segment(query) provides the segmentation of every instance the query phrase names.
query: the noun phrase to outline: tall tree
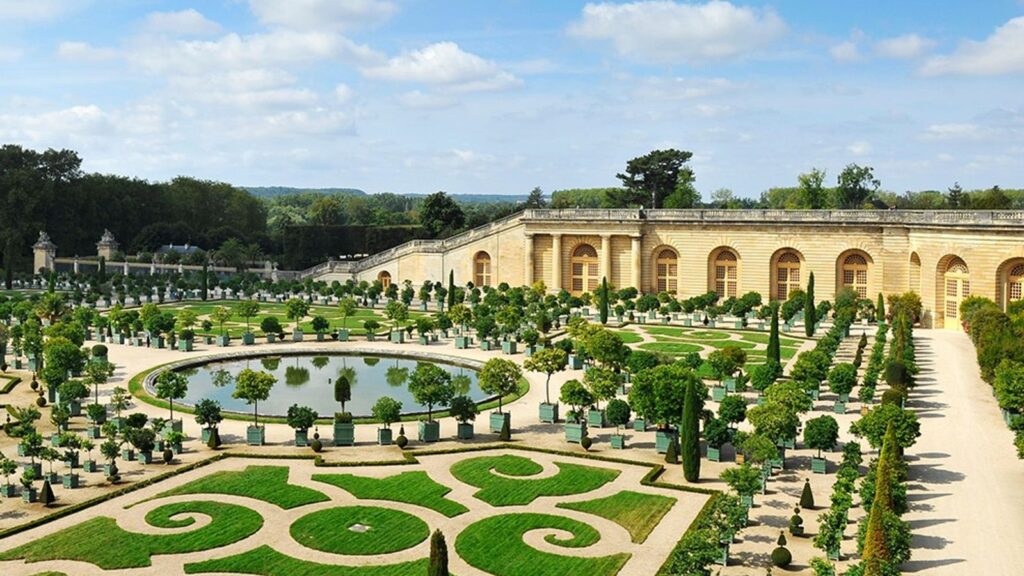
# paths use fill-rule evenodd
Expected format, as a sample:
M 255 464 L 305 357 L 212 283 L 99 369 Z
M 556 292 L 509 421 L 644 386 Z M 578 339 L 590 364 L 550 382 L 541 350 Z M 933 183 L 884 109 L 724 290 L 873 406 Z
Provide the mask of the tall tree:
M 430 557 L 428 569 L 428 576 L 449 576 L 448 563 L 448 553 L 446 541 L 444 535 L 439 530 L 435 530 L 431 537 L 430 544 Z
M 598 296 L 599 300 L 599 308 L 600 320 L 602 324 L 607 324 L 609 308 L 609 289 L 606 277 L 602 277 L 602 282 Z
M 879 180 L 875 178 L 872 167 L 868 166 L 862 167 L 852 162 L 845 167 L 838 177 L 838 185 L 836 191 L 837 204 L 839 208 L 848 209 L 860 208 L 875 195 L 881 184 Z
M 343 211 L 343 206 L 341 200 L 335 195 L 320 195 L 311 205 L 309 211 L 309 219 L 312 223 L 320 225 L 337 225 L 341 223 Z
M 681 447 L 684 475 L 685 479 L 689 482 L 698 482 L 700 473 L 700 452 L 699 419 L 702 406 L 698 394 L 697 383 L 695 379 L 689 379 L 685 385 L 684 405 L 681 429 L 682 441 Z
M 779 305 L 771 304 L 771 319 L 769 340 L 767 346 L 766 358 L 769 362 L 774 361 L 776 364 L 781 366 L 781 354 L 779 328 Z
M 694 184 L 695 178 L 693 171 L 688 168 L 683 168 L 679 172 L 675 188 L 671 194 L 664 199 L 663 208 L 676 209 L 688 209 L 698 207 L 701 202 L 701 195 L 696 189 Z
M 956 182 L 953 186 L 947 189 L 946 199 L 948 207 L 951 209 L 963 209 L 967 207 L 967 198 L 958 182 Z
M 447 298 L 447 303 L 449 312 L 453 308 L 456 302 L 456 292 L 454 280 L 454 270 L 452 269 L 449 274 Z
M 812 270 L 809 277 L 807 288 L 805 292 L 804 311 L 805 334 L 809 337 L 813 336 L 815 331 L 815 326 L 817 323 L 817 312 L 814 299 L 814 274 Z
M 622 181 L 626 191 L 618 198 L 623 206 L 630 205 L 639 205 L 650 208 L 657 208 L 662 206 L 664 199 L 675 191 L 682 171 L 689 172 L 692 176 L 692 171 L 684 166 L 692 156 L 691 152 L 672 149 L 655 150 L 645 155 L 634 158 L 627 162 L 625 173 L 620 173 L 615 176 Z
M 433 237 L 437 237 L 446 232 L 452 232 L 461 228 L 465 223 L 465 215 L 458 203 L 442 191 L 426 196 L 420 209 L 419 218 L 421 226 Z
M 544 199 L 543 192 L 540 187 L 534 187 L 531 191 L 523 206 L 526 209 L 541 209 L 546 207 L 547 203 Z
M 812 168 L 809 172 L 798 175 L 798 196 L 799 208 L 808 209 L 821 209 L 827 207 L 827 190 L 824 186 L 826 175 L 826 171 L 816 168 Z

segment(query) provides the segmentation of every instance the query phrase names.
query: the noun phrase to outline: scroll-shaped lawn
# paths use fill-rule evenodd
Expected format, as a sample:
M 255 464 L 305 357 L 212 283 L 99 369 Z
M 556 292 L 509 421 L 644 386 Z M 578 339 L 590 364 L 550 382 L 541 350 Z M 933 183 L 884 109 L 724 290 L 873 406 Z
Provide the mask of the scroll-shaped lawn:
M 400 502 L 424 507 L 435 511 L 448 517 L 454 517 L 467 512 L 468 508 L 457 502 L 444 498 L 452 489 L 435 481 L 424 471 L 411 471 L 380 479 L 349 474 L 316 474 L 312 476 L 313 480 L 333 485 L 347 491 L 357 498 Z
M 297 559 L 283 554 L 265 545 L 243 553 L 228 557 L 187 564 L 184 569 L 186 574 L 222 573 L 252 574 L 262 576 L 404 576 L 427 574 L 428 560 L 424 559 L 392 565 L 366 566 L 353 566 L 331 565 Z
M 675 498 L 665 496 L 627 491 L 623 491 L 604 498 L 580 502 L 560 503 L 556 507 L 579 511 L 603 517 L 620 525 L 629 532 L 634 543 L 643 543 L 649 535 L 671 509 L 676 502 Z
M 429 535 L 429 528 L 425 522 L 417 517 L 401 511 L 369 506 L 348 506 L 320 510 L 309 514 L 295 521 L 290 528 L 291 537 L 304 546 L 328 553 L 344 555 L 363 555 L 386 554 L 408 549 L 426 540 Z
M 528 477 L 542 473 L 542 466 L 527 458 L 513 455 L 476 457 L 455 463 L 450 469 L 453 476 L 463 482 L 480 489 L 473 496 L 494 506 L 509 506 L 529 504 L 539 497 L 581 494 L 595 490 L 617 478 L 620 471 L 568 463 L 556 462 L 558 473 L 550 477 L 534 479 Z
M 282 466 L 249 466 L 241 471 L 222 471 L 213 473 L 158 495 L 156 498 L 186 494 L 226 494 L 253 498 L 273 504 L 285 509 L 290 509 L 309 504 L 328 501 L 328 497 L 322 493 L 312 489 L 288 483 L 289 468 Z
M 175 519 L 180 514 L 201 514 L 210 517 L 210 523 L 195 530 L 171 534 L 152 535 L 128 532 L 120 528 L 113 518 L 97 517 L 0 554 L 0 560 L 24 559 L 29 562 L 56 560 L 73 560 L 91 563 L 105 570 L 147 567 L 151 565 L 151 556 L 159 554 L 180 554 L 214 549 L 240 541 L 257 532 L 264 523 L 260 514 L 247 508 L 233 504 L 208 501 L 195 501 L 167 504 L 151 511 L 145 516 L 146 523 L 159 528 L 184 528 L 194 524 L 196 519 L 185 516 Z
M 545 541 L 553 545 L 569 548 L 580 548 L 597 544 L 601 538 L 597 530 L 575 519 L 535 513 L 522 513 L 494 516 L 481 520 L 464 529 L 457 538 L 455 546 L 457 553 L 469 564 L 494 576 L 561 576 L 569 574 L 592 576 L 612 576 L 617 574 L 631 555 L 622 553 L 599 557 L 579 557 L 558 555 L 538 550 L 526 544 L 522 537 L 527 533 L 536 530 L 555 529 L 573 534 L 568 539 L 552 534 L 545 536 Z

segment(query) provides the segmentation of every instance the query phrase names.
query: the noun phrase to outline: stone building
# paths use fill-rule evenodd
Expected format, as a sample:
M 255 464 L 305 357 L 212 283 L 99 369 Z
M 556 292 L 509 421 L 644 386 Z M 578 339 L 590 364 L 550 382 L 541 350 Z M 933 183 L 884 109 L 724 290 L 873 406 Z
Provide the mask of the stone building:
M 454 271 L 456 283 L 523 285 L 542 281 L 550 291 L 565 289 L 575 294 L 594 290 L 605 276 L 614 287 L 634 286 L 644 292 L 666 291 L 683 298 L 715 290 L 724 298 L 756 290 L 766 299 L 784 299 L 792 289 L 805 287 L 810 272 L 814 272 L 817 299 L 833 299 L 837 290 L 849 286 L 866 298 L 913 291 L 921 295 L 925 309 L 925 325 L 958 329 L 958 303 L 970 294 L 986 296 L 1003 305 L 1021 299 L 1024 280 L 1024 211 L 787 211 L 763 210 L 529 210 L 444 240 L 416 240 L 357 262 L 332 262 L 307 271 L 305 275 L 326 280 L 380 280 L 384 285 L 409 279 L 417 286 L 425 280 L 446 282 L 449 271 Z

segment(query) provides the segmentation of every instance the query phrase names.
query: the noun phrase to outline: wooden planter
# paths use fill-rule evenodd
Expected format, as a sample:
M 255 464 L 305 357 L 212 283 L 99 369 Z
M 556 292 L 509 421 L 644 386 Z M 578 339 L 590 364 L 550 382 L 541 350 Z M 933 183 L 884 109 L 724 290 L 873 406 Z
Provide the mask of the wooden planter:
M 350 422 L 335 422 L 333 425 L 333 442 L 335 446 L 350 446 L 354 445 L 354 424 Z
M 305 447 L 309 445 L 308 438 L 308 430 L 300 430 L 296 429 L 294 432 L 294 438 L 296 447 Z
M 602 428 L 606 426 L 605 410 L 590 409 L 587 414 L 587 423 L 589 427 L 596 428 Z
M 418 422 L 418 439 L 422 442 L 428 443 L 438 441 L 440 436 L 440 426 L 438 421 L 421 421 Z
M 500 413 L 498 412 L 491 412 L 489 416 L 489 430 L 493 433 L 500 433 L 505 423 L 508 423 L 511 431 L 510 421 L 511 413 L 509 412 Z
M 610 444 L 613 449 L 625 449 L 626 445 L 625 436 L 620 434 L 615 434 L 610 436 Z
M 468 422 L 466 423 L 459 423 L 457 427 L 457 438 L 461 440 L 468 440 L 474 438 L 474 425 Z
M 393 437 L 391 428 L 379 428 L 377 431 L 378 445 L 384 446 L 391 445 L 393 441 L 392 438 Z
M 827 462 L 825 458 L 813 457 L 811 459 L 811 465 L 812 473 L 821 474 L 827 474 Z
M 663 454 L 667 452 L 670 442 L 675 443 L 677 448 L 679 447 L 679 441 L 678 432 L 675 430 L 662 430 L 660 429 L 656 431 L 655 439 L 656 449 L 656 453 Z
M 579 443 L 583 437 L 587 435 L 587 425 L 583 422 L 578 423 L 572 422 L 567 422 L 564 427 L 565 437 L 566 441 L 572 443 Z
M 261 426 L 247 426 L 246 433 L 247 444 L 251 446 L 262 446 L 265 442 L 265 428 Z
M 539 421 L 547 423 L 554 423 L 558 421 L 559 417 L 559 405 L 556 403 L 552 404 L 546 403 L 541 403 L 539 406 Z

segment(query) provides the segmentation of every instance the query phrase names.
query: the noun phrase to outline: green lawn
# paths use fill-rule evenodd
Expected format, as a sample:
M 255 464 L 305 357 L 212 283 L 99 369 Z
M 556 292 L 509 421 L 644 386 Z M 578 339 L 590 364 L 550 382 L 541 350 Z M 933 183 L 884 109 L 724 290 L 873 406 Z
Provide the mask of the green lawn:
M 183 570 L 188 574 L 215 573 L 229 573 L 252 574 L 263 576 L 405 576 L 427 574 L 428 559 L 422 559 L 399 564 L 375 566 L 348 566 L 323 564 L 297 559 L 283 554 L 268 546 L 264 545 L 252 550 L 232 556 L 189 564 Z
M 704 348 L 695 344 L 676 342 L 655 342 L 641 344 L 638 348 L 654 352 L 658 352 L 674 356 L 679 356 L 694 352 L 701 352 Z
M 636 344 L 642 342 L 643 338 L 638 334 L 634 332 L 630 331 L 612 331 L 619 336 L 625 344 Z
M 557 507 L 589 513 L 608 519 L 620 525 L 629 532 L 634 543 L 643 543 L 654 529 L 675 504 L 676 499 L 671 497 L 627 491 L 623 491 L 608 497 L 589 501 L 566 503 L 559 503 Z
M 320 492 L 306 487 L 289 484 L 288 479 L 289 468 L 282 466 L 250 466 L 242 471 L 224 471 L 216 472 L 160 494 L 156 498 L 185 494 L 227 494 L 252 498 L 270 503 L 285 509 L 290 509 L 305 505 L 330 500 L 327 496 Z
M 451 468 L 451 472 L 456 479 L 480 489 L 473 496 L 495 506 L 527 505 L 538 497 L 580 494 L 592 491 L 615 479 L 620 471 L 561 462 L 555 463 L 559 470 L 554 476 L 540 479 L 531 479 L 527 477 L 542 473 L 543 467 L 528 458 L 512 455 L 474 457 L 455 463 Z
M 145 519 L 148 524 L 161 528 L 181 528 L 191 526 L 196 520 L 187 517 L 175 520 L 174 516 L 187 513 L 199 513 L 210 517 L 213 521 L 199 529 L 174 534 L 154 535 L 131 533 L 120 528 L 114 519 L 107 517 L 97 517 L 1 554 L 0 560 L 24 559 L 29 562 L 53 560 L 73 560 L 91 563 L 105 570 L 113 570 L 151 566 L 151 556 L 158 554 L 180 554 L 214 549 L 243 540 L 258 531 L 263 526 L 263 518 L 256 512 L 239 505 L 207 501 L 195 501 L 164 505 L 149 512 Z
M 311 479 L 336 486 L 361 499 L 382 500 L 400 502 L 421 506 L 435 511 L 448 517 L 454 517 L 469 511 L 460 503 L 444 498 L 452 489 L 433 480 L 424 471 L 410 471 L 380 479 L 348 474 L 314 474 Z
M 417 517 L 401 511 L 369 506 L 347 506 L 320 510 L 299 518 L 290 526 L 290 533 L 293 539 L 304 546 L 328 553 L 347 555 L 364 555 L 387 554 L 410 548 L 426 540 L 430 533 L 428 525 Z M 362 532 L 351 529 L 360 525 L 366 529 Z
M 561 576 L 570 575 L 593 576 L 615 576 L 631 555 L 623 553 L 591 558 L 563 556 L 540 551 L 525 544 L 522 535 L 533 530 L 552 529 L 563 530 L 572 534 L 572 538 L 562 539 L 549 535 L 544 538 L 549 544 L 570 548 L 591 546 L 600 540 L 600 535 L 594 528 L 573 519 L 543 514 L 522 513 L 496 516 L 481 520 L 464 529 L 456 539 L 455 550 L 469 564 L 481 570 L 496 576 Z

